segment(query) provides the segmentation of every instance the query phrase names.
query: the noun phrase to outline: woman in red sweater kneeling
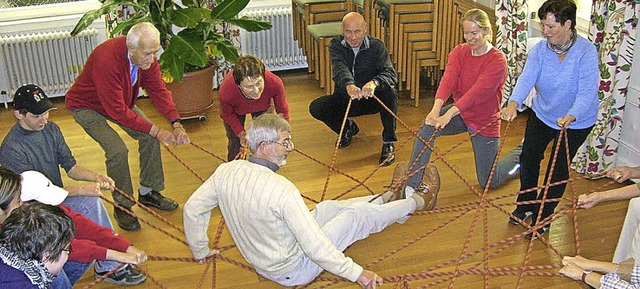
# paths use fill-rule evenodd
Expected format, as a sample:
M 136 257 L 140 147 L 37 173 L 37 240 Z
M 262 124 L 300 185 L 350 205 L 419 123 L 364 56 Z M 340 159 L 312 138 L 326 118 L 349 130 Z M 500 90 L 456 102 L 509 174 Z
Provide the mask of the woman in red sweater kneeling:
M 486 187 L 491 169 L 499 148 L 500 126 L 499 116 L 504 84 L 508 73 L 506 56 L 491 44 L 492 30 L 488 15 L 480 9 L 471 9 L 463 17 L 462 27 L 465 43 L 457 45 L 449 54 L 444 74 L 436 93 L 433 107 L 424 120 L 424 125 L 418 133 L 424 140 L 416 139 L 411 157 L 409 174 L 414 174 L 407 180 L 405 192 L 410 195 L 415 189 L 427 194 L 431 190 L 438 190 L 437 186 L 431 189 L 428 181 L 423 181 L 423 175 L 428 179 L 434 172 L 424 173 L 426 167 L 430 171 L 436 170 L 435 166 L 429 164 L 431 151 L 424 142 L 431 140 L 429 147 L 433 147 L 436 137 L 443 135 L 452 135 L 466 132 L 472 135 L 471 140 L 474 152 L 477 178 L 481 187 Z M 514 170 L 519 160 L 519 152 L 515 150 L 500 161 L 488 187 L 495 188 L 514 175 Z M 443 106 L 449 98 L 453 98 L 453 104 Z M 438 128 L 436 135 L 431 139 Z M 397 186 L 401 189 L 405 186 Z

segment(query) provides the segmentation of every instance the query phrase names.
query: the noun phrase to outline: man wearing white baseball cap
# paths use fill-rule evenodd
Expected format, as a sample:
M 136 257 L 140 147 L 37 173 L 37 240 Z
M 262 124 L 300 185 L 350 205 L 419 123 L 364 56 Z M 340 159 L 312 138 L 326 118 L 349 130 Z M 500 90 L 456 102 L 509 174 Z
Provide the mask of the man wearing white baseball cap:
M 129 242 L 109 228 L 101 226 L 65 206 L 62 202 L 69 193 L 65 190 L 55 185 L 41 173 L 36 171 L 26 171 L 21 174 L 22 178 L 20 198 L 22 202 L 35 201 L 60 207 L 71 217 L 76 227 L 76 235 L 70 244 L 74 251 L 69 254 L 69 259 L 63 268 L 62 272 L 54 279 L 53 288 L 71 288 L 96 260 L 96 270 L 94 275 L 96 279 L 100 277 L 110 270 L 99 273 L 98 270 L 102 271 L 101 265 L 105 263 L 113 263 L 117 266 L 119 262 L 138 265 L 147 260 L 147 256 L 145 252 L 135 247 Z M 104 282 L 120 285 L 138 285 L 145 281 L 146 277 L 143 273 L 129 265 L 125 266 L 106 278 Z

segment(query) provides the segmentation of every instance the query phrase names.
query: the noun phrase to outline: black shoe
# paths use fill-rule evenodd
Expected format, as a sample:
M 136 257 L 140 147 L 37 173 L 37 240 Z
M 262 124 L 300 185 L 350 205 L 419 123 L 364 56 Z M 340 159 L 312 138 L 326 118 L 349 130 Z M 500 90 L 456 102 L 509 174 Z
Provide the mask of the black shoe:
M 525 222 L 526 219 L 530 218 L 533 214 L 533 212 L 529 211 L 523 211 L 516 209 L 512 212 L 512 214 L 513 216 Z M 521 224 L 517 220 L 512 217 L 509 217 L 509 223 L 512 224 L 516 225 L 520 225 Z
M 379 163 L 383 166 L 388 166 L 392 164 L 395 160 L 395 151 L 394 144 L 392 143 L 384 143 L 382 147 L 381 155 L 379 161 Z
M 103 281 L 109 283 L 124 286 L 133 286 L 138 285 L 146 281 L 147 277 L 140 271 L 134 268 L 129 265 L 126 265 L 120 269 L 112 274 L 106 277 Z M 96 280 L 103 276 L 109 272 L 98 272 L 94 270 L 94 276 Z
M 162 196 L 159 192 L 155 191 L 151 191 L 145 195 L 139 194 L 138 201 L 146 206 L 156 208 L 163 211 L 171 211 L 175 210 L 178 206 L 177 202 L 169 198 Z
M 355 122 L 351 120 L 347 120 L 338 148 L 344 148 L 350 145 L 353 137 L 359 133 L 359 128 Z
M 546 234 L 550 229 L 550 224 L 547 225 L 543 227 L 539 228 L 538 229 L 537 231 L 540 237 Z M 538 238 L 538 234 L 534 236 L 533 232 L 529 232 L 523 237 L 530 240 L 533 238 L 533 239 L 537 239 Z
M 114 208 L 114 217 L 119 227 L 125 230 L 130 231 L 135 231 L 140 229 L 140 224 L 137 218 L 136 218 L 117 208 Z M 131 207 L 127 209 L 131 210 Z

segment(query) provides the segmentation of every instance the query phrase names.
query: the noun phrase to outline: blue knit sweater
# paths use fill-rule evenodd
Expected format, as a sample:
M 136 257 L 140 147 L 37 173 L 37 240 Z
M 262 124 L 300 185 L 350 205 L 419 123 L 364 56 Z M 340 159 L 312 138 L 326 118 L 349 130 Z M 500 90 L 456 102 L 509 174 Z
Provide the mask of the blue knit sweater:
M 509 101 L 517 102 L 520 107 L 528 94 L 534 86 L 538 89 L 532 107 L 538 118 L 551 128 L 560 129 L 557 123 L 557 119 L 566 115 L 572 115 L 577 119 L 567 127 L 573 129 L 579 129 L 588 128 L 596 123 L 599 102 L 598 93 L 598 56 L 594 44 L 579 35 L 576 42 L 570 49 L 562 62 L 559 61 L 557 54 L 548 48 L 546 39 L 539 42 L 530 52 L 522 74 L 519 78 Z

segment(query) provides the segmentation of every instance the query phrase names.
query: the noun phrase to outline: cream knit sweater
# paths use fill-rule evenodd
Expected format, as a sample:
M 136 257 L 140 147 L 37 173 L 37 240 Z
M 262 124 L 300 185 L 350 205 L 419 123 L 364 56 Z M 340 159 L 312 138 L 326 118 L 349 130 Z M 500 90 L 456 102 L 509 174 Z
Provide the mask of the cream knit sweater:
M 187 241 L 195 258 L 200 259 L 206 257 L 209 252 L 207 232 L 212 208 L 219 206 L 231 235 L 244 258 L 258 270 L 269 275 L 281 275 L 292 271 L 304 255 L 324 269 L 334 274 L 355 282 L 364 269 L 339 251 L 324 234 L 309 212 L 297 188 L 286 178 L 261 165 L 242 160 L 236 160 L 219 166 L 216 170 L 194 193 L 187 202 L 184 209 L 184 224 Z

